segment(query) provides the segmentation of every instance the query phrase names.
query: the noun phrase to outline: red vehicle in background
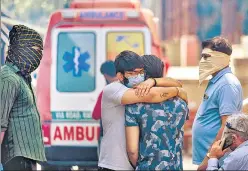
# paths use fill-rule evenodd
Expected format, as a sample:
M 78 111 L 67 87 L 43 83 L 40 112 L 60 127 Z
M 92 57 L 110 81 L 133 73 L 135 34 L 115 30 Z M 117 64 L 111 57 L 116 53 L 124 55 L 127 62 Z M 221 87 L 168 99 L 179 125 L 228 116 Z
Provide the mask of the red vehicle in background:
M 45 40 L 44 51 L 44 55 L 39 70 L 37 81 L 37 102 L 42 120 L 44 137 L 44 141 L 46 148 L 46 154 L 48 162 L 43 165 L 44 169 L 51 165 L 60 166 L 71 166 L 75 165 L 82 166 L 93 167 L 97 166 L 98 157 L 97 152 L 97 142 L 99 135 L 99 123 L 92 119 L 92 113 L 97 97 L 105 85 L 105 81 L 100 71 L 100 67 L 103 62 L 107 60 L 114 60 L 119 53 L 124 50 L 131 50 L 141 55 L 146 54 L 154 54 L 161 58 L 163 58 L 153 13 L 149 10 L 141 8 L 139 1 L 115 0 L 89 0 L 87 1 L 73 1 L 68 9 L 61 9 L 55 12 L 51 15 Z

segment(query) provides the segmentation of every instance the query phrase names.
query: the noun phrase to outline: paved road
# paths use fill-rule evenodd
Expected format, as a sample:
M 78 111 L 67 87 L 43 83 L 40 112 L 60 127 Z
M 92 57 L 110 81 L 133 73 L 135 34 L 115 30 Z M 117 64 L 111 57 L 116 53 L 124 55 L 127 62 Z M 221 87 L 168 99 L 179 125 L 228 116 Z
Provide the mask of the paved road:
M 197 168 L 197 166 L 192 164 L 192 157 L 187 155 L 184 155 L 183 162 L 184 171 L 185 170 L 196 170 Z M 41 170 L 41 168 L 39 164 L 37 167 L 37 170 Z M 78 170 L 76 166 L 75 165 L 74 170 Z

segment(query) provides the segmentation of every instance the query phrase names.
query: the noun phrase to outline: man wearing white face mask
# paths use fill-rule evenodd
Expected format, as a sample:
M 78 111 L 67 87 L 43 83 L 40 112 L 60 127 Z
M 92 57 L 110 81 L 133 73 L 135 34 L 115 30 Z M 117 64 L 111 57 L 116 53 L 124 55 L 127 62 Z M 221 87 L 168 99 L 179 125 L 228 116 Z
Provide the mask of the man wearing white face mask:
M 196 117 L 193 124 L 192 133 L 192 143 L 193 159 L 193 163 L 199 165 L 198 170 L 205 170 L 207 167 L 207 163 L 208 157 L 206 156 L 210 149 L 213 143 L 221 138 L 222 133 L 225 126 L 226 120 L 229 115 L 240 112 L 242 108 L 242 103 L 243 97 L 242 88 L 240 82 L 232 72 L 230 66 L 229 68 L 230 57 L 232 50 L 231 44 L 225 39 L 221 37 L 215 37 L 212 39 L 206 41 L 202 43 L 202 58 L 199 65 L 199 81 L 200 85 L 208 76 L 212 76 L 205 91 L 202 102 L 197 112 Z

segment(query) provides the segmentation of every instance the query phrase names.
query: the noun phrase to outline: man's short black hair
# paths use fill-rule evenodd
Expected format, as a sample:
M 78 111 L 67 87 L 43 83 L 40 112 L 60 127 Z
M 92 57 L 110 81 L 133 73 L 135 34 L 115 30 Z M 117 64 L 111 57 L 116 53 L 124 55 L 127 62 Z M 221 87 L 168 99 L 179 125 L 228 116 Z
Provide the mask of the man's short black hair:
M 159 78 L 163 77 L 164 64 L 161 59 L 160 60 L 157 56 L 153 55 L 144 55 L 143 54 L 142 59 L 144 63 L 144 67 L 146 75 L 146 79 L 151 78 Z
M 116 71 L 115 67 L 114 62 L 109 60 L 109 61 L 104 62 L 101 66 L 100 70 L 102 74 L 105 74 L 109 76 L 114 77 L 116 76 Z
M 116 73 L 121 72 L 123 75 L 125 71 L 133 71 L 138 68 L 143 68 L 144 66 L 143 62 L 140 56 L 134 52 L 126 50 L 124 51 L 122 51 L 116 58 L 114 64 L 115 62 Z
M 202 49 L 206 48 L 210 48 L 212 50 L 224 53 L 228 55 L 231 55 L 232 53 L 232 46 L 227 39 L 219 36 L 213 38 L 202 42 Z

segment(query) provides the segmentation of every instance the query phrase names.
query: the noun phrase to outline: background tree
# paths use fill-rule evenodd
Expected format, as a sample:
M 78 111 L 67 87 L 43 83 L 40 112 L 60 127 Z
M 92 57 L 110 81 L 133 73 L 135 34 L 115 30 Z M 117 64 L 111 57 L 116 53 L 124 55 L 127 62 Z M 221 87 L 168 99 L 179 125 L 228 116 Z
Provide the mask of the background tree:
M 1 6 L 9 12 L 10 12 L 13 17 L 24 22 L 28 22 L 28 23 L 37 25 L 38 26 L 42 26 L 42 27 L 46 26 L 49 19 L 50 14 L 56 10 L 60 8 L 63 8 L 65 4 L 68 4 L 69 0 L 1 0 Z

